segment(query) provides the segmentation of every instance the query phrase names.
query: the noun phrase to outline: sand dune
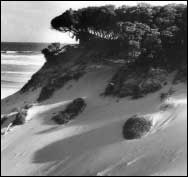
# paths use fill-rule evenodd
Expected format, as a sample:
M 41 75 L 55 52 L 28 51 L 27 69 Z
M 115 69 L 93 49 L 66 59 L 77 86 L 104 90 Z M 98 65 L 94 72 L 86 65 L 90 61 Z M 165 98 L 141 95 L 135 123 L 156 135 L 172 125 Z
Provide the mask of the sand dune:
M 6 136 L 1 136 L 1 165 L 2 175 L 11 175 L 9 176 L 26 175 L 42 176 L 46 175 L 57 176 L 71 175 L 116 176 L 120 175 L 125 176 L 150 175 L 154 176 L 163 175 L 180 175 L 185 176 L 187 172 L 187 159 L 187 139 L 186 135 L 187 131 L 187 85 L 181 84 L 174 86 L 176 91 L 167 102 L 173 104 L 173 108 L 162 111 L 159 109 L 161 104 L 159 94 L 164 91 L 169 89 L 172 85 L 168 85 L 160 91 L 137 100 L 123 99 L 118 100 L 114 98 L 98 96 L 104 89 L 108 81 L 116 70 L 106 67 L 94 69 L 85 75 L 77 82 L 73 81 L 68 83 L 65 87 L 57 91 L 52 98 L 40 104 L 36 104 L 28 111 L 27 123 L 21 126 L 14 127 Z M 136 114 L 144 115 L 153 121 L 153 125 L 151 131 L 145 136 L 140 139 L 134 140 L 124 140 L 122 133 L 122 129 L 123 125 L 128 118 Z M 77 97 L 81 97 L 85 99 L 87 106 L 83 113 L 67 125 L 56 125 L 51 119 L 53 114 L 63 109 L 69 102 Z M 4 100 L 1 105 L 2 113 L 6 113 L 16 106 L 20 106 L 27 100 L 36 98 L 39 91 L 37 91 L 23 96 L 23 95 L 16 94 Z

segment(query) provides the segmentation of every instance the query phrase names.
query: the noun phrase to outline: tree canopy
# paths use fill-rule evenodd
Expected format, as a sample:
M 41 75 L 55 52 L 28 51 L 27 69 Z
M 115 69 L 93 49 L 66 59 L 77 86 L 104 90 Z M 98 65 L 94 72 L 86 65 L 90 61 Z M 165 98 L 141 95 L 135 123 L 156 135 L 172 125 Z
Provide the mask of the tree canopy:
M 99 7 L 89 7 L 76 10 L 69 9 L 53 19 L 52 18 L 51 24 L 52 28 L 62 32 L 68 32 L 80 42 L 80 44 L 90 43 L 93 41 L 99 41 L 103 40 L 110 41 L 116 41 L 116 45 L 118 44 L 122 50 L 121 46 L 124 46 L 124 48 L 128 49 L 129 56 L 133 58 L 140 56 L 142 54 L 152 57 L 156 58 L 159 52 L 165 54 L 166 51 L 170 52 L 171 51 L 182 49 L 186 50 L 187 44 L 187 6 L 179 4 L 180 5 L 171 4 L 164 6 L 152 6 L 142 3 L 132 7 L 126 6 L 116 8 L 112 5 L 103 6 Z

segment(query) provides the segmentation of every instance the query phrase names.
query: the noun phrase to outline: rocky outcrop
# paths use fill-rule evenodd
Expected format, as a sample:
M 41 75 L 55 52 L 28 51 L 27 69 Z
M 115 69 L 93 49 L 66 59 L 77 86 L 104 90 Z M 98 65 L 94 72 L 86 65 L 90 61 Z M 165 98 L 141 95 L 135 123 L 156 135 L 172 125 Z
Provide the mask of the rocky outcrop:
M 77 116 L 85 109 L 86 105 L 85 100 L 81 98 L 78 98 L 74 100 L 69 104 L 68 105 L 65 110 L 60 112 L 51 119 L 55 121 L 55 122 L 59 124 L 63 124 L 67 123 L 73 119 Z
M 125 97 L 130 96 L 133 98 L 137 98 L 142 97 L 148 93 L 152 93 L 162 88 L 162 86 L 166 84 L 167 74 L 166 70 L 152 68 L 146 71 L 144 71 L 141 69 L 130 68 L 126 67 L 122 67 L 115 75 L 112 79 L 110 83 L 108 85 L 104 93 L 104 95 L 108 96 L 108 95 L 120 97 Z
M 123 127 L 123 134 L 124 138 L 128 140 L 137 139 L 142 137 L 147 134 L 150 130 L 152 125 L 151 121 L 147 120 L 143 117 L 138 117 L 137 115 L 135 116 L 134 116 L 128 119 L 125 123 Z

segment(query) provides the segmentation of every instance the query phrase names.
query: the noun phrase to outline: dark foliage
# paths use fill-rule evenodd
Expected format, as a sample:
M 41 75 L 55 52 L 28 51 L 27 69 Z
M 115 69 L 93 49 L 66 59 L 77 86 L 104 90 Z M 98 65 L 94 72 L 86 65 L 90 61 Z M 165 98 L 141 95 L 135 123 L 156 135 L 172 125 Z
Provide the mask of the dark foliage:
M 133 66 L 128 66 L 126 65 L 121 68 L 117 72 L 113 77 L 110 82 L 107 86 L 104 92 L 104 96 L 115 96 L 121 98 L 125 97 L 130 96 L 134 99 L 137 99 L 146 95 L 150 93 L 152 93 L 162 88 L 166 81 L 167 72 L 165 70 L 159 69 L 148 68 L 135 66 L 135 62 Z
M 164 6 L 152 6 L 142 3 L 136 6 L 132 7 L 124 6 L 117 8 L 111 5 L 98 7 L 91 7 L 75 10 L 70 9 L 66 11 L 59 16 L 54 18 L 51 22 L 52 27 L 57 30 L 63 32 L 70 32 L 72 36 L 79 40 L 81 45 L 88 44 L 84 46 L 101 46 L 99 45 L 107 40 L 106 44 L 113 43 L 111 49 L 116 48 L 120 51 L 127 49 L 127 57 L 124 59 L 135 59 L 140 57 L 141 60 L 145 59 L 143 63 L 149 62 L 150 65 L 164 65 L 168 62 L 169 67 L 176 67 L 179 63 L 180 53 L 186 53 L 187 43 L 187 5 L 176 5 L 172 4 Z M 187 57 L 180 57 L 184 59 L 187 60 Z
M 43 101 L 44 101 L 48 99 L 52 96 L 55 91 L 63 87 L 68 81 L 72 80 L 76 80 L 76 81 L 81 77 L 82 77 L 85 72 L 84 73 L 84 69 L 83 71 L 67 72 L 69 73 L 62 75 L 64 76 L 56 76 L 49 81 L 46 86 L 43 87 L 40 94 L 38 99 L 36 100 L 40 102 Z
M 56 64 L 57 63 L 56 59 L 57 61 L 57 57 L 56 57 L 61 50 L 62 50 L 61 48 L 61 44 L 59 43 L 53 43 L 46 48 L 41 51 L 44 55 L 48 63 L 52 64 Z
M 72 102 L 67 106 L 65 110 L 61 112 L 57 115 L 52 118 L 52 120 L 53 120 L 59 124 L 63 124 L 67 123 L 82 112 L 85 109 L 86 105 L 86 104 L 84 100 L 85 99 L 79 98 L 76 99 L 72 101 L 74 102 Z
M 66 107 L 65 112 L 69 114 L 73 114 L 73 116 L 75 116 L 80 112 L 82 112 L 85 107 L 86 104 L 85 103 L 84 99 L 80 98 L 76 98 L 78 99 L 73 100 L 73 102 L 67 106 L 67 109 Z
M 123 127 L 123 135 L 125 139 L 129 140 L 141 138 L 143 136 L 147 133 L 148 133 L 151 128 L 152 125 L 150 121 L 149 121 L 144 118 L 135 116 L 133 117 L 128 119 L 125 123 Z

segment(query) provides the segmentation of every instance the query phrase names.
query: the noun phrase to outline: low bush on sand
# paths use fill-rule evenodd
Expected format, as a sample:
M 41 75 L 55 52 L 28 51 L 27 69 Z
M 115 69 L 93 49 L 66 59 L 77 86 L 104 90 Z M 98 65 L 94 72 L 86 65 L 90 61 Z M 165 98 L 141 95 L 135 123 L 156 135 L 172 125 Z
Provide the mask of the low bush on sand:
M 59 124 L 63 124 L 67 123 L 71 120 L 77 116 L 85 109 L 86 105 L 85 100 L 81 98 L 78 98 L 74 100 L 69 104 L 68 104 L 65 110 L 56 115 L 52 118 L 55 122 Z
M 141 138 L 143 136 L 148 133 L 152 125 L 151 121 L 149 121 L 142 117 L 134 116 L 130 118 L 125 122 L 125 123 L 123 127 L 123 134 L 124 138 L 128 140 Z

